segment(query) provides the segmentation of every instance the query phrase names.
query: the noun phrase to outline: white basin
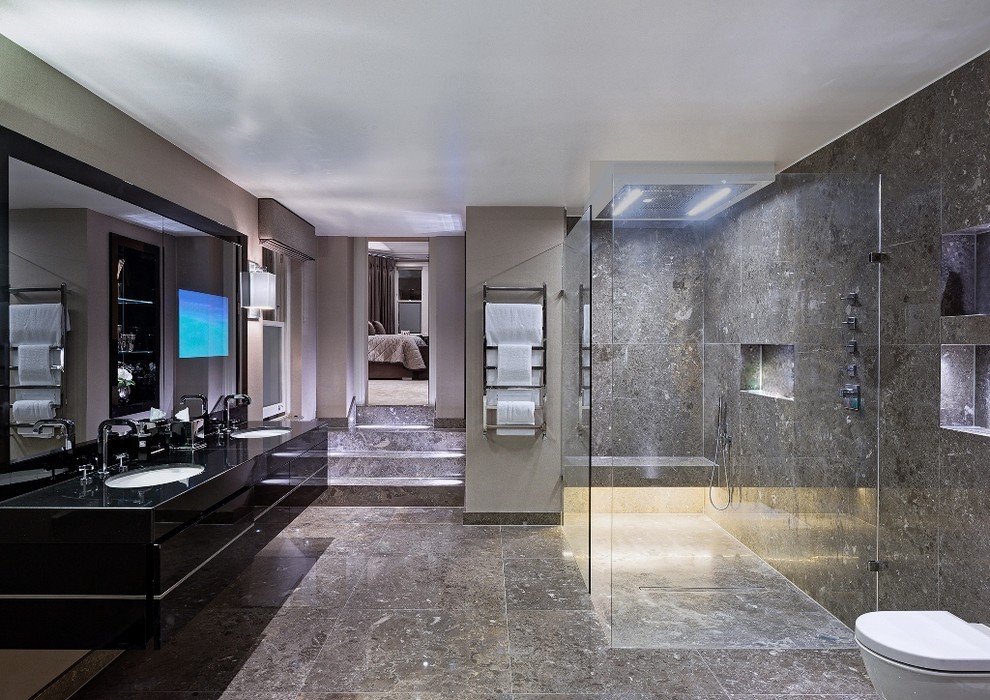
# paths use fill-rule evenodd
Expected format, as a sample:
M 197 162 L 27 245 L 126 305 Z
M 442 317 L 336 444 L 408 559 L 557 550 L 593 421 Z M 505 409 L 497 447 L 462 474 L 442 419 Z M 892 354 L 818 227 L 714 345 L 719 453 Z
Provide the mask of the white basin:
M 230 433 L 230 436 L 234 438 L 266 438 L 280 436 L 290 433 L 290 429 L 280 428 L 262 429 L 244 430 Z
M 184 481 L 203 472 L 205 467 L 199 465 L 179 463 L 161 465 L 143 470 L 115 475 L 108 478 L 104 482 L 107 487 L 114 488 L 146 488 L 175 482 Z

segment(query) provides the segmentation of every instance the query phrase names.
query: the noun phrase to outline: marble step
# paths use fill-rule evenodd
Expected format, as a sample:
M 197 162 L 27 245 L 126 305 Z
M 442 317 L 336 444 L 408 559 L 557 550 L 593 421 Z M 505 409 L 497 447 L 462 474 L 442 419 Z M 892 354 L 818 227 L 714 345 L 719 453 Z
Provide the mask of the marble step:
M 464 485 L 462 479 L 384 478 L 331 477 L 324 492 L 314 501 L 314 505 L 331 506 L 406 506 L 427 507 L 434 506 L 457 507 L 464 505 Z
M 433 478 L 450 477 L 463 478 L 465 469 L 465 459 L 463 451 L 410 451 L 336 452 L 331 451 L 328 455 L 328 471 L 331 476 L 382 477 L 414 477 Z
M 356 406 L 356 424 L 364 426 L 368 425 L 385 426 L 404 426 L 413 425 L 433 427 L 434 423 L 435 411 L 434 406 Z
M 415 451 L 463 451 L 465 446 L 465 431 L 438 429 L 413 429 L 408 427 L 376 428 L 357 428 L 349 430 L 332 429 L 327 432 L 328 452 L 355 452 L 396 451 L 408 452 Z

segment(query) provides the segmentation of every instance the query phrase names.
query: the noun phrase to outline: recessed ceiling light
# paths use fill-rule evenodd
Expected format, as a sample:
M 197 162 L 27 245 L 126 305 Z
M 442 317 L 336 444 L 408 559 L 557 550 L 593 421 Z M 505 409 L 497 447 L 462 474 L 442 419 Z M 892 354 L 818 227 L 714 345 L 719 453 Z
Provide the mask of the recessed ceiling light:
M 702 200 L 686 213 L 689 216 L 694 216 L 705 211 L 724 199 L 733 191 L 730 187 L 723 187 Z
M 613 216 L 619 216 L 634 203 L 636 202 L 643 193 L 643 190 L 639 188 L 635 188 L 630 191 L 627 194 L 613 210 Z

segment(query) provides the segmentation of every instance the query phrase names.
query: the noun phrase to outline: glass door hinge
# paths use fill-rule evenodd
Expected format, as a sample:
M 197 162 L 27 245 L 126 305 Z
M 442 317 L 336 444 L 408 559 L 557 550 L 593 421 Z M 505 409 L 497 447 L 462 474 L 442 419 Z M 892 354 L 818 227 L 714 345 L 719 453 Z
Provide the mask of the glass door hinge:
M 868 563 L 868 570 L 871 572 L 879 572 L 888 568 L 888 563 L 883 561 L 877 560 L 870 560 Z
M 874 263 L 882 263 L 888 261 L 889 257 L 889 254 L 882 252 L 876 251 L 878 252 L 871 252 L 869 255 L 869 262 Z

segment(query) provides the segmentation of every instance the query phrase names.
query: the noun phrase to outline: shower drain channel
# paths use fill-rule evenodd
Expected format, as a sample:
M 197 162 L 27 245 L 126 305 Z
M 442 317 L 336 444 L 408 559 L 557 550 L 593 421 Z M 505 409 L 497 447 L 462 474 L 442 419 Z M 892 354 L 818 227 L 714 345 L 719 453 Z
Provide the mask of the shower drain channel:
M 728 586 L 720 587 L 712 586 L 690 587 L 668 586 L 639 586 L 638 589 L 645 591 L 664 591 L 687 592 L 727 591 L 738 592 L 765 592 L 768 588 L 757 586 L 753 587 L 739 586 Z

